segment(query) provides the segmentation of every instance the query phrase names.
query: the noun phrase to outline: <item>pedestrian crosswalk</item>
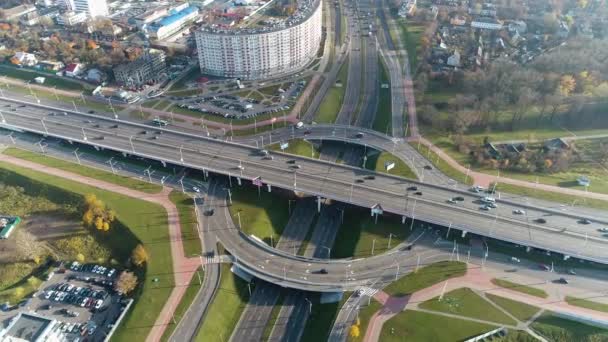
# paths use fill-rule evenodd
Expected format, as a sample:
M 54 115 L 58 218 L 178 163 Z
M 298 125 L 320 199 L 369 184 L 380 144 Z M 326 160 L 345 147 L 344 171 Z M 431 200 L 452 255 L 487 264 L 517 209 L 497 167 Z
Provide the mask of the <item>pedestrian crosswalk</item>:
M 206 255 L 208 256 L 204 256 L 204 264 L 209 264 L 226 263 L 230 263 L 234 262 L 233 257 L 228 255 L 216 255 L 210 256 L 212 255 Z
M 370 297 L 375 295 L 379 290 L 377 289 L 372 288 L 368 287 L 360 287 L 357 290 L 357 294 L 358 292 L 359 296 L 368 296 Z

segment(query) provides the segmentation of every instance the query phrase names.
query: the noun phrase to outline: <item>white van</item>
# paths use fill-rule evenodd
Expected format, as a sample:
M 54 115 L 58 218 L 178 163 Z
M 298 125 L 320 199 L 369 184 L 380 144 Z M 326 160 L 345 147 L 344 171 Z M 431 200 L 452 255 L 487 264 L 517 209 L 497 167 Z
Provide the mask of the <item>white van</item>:
M 298 129 L 300 129 L 304 127 L 304 123 L 300 121 L 301 122 L 299 122 L 294 126 Z
M 481 200 L 483 203 L 494 203 L 496 202 L 495 198 L 491 197 L 485 197 L 481 198 Z

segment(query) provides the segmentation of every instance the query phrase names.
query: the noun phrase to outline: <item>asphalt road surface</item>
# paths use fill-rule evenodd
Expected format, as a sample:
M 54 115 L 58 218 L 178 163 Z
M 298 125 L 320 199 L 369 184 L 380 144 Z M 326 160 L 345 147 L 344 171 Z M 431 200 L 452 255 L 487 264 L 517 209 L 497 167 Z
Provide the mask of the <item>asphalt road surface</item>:
M 263 160 L 255 148 L 163 130 L 159 139 L 150 138 L 160 130 L 130 123 L 72 113 L 52 116 L 48 115 L 49 109 L 35 108 L 31 106 L 3 112 L 7 124 L 44 134 L 53 135 L 129 153 L 182 165 L 230 175 L 235 187 L 238 182 L 236 178 L 251 179 L 260 176 L 265 183 L 325 197 L 366 207 L 380 204 L 385 211 L 403 214 L 418 219 L 522 244 L 548 249 L 583 258 L 605 261 L 608 253 L 604 247 L 607 242 L 598 231 L 600 223 L 585 225 L 579 223 L 580 215 L 576 215 L 576 209 L 567 212 L 527 207 L 523 204 L 497 200 L 498 208 L 488 212 L 479 210 L 479 195 L 379 174 L 351 167 L 305 158 L 274 153 L 274 161 Z M 318 274 L 300 275 L 312 270 L 306 259 L 301 261 L 287 272 L 277 265 L 263 268 L 255 261 L 267 259 L 267 250 L 245 238 L 230 241 L 236 244 L 227 249 L 234 252 L 243 263 L 243 267 L 269 281 L 288 283 L 292 287 L 310 290 L 333 291 L 337 289 L 355 288 L 361 280 Z M 465 200 L 450 205 L 446 200 L 458 195 Z M 512 211 L 521 208 L 526 209 L 526 215 L 514 215 Z M 593 218 L 597 223 L 607 213 L 598 212 Z M 330 262 L 325 267 L 341 269 L 338 263 Z M 539 218 L 547 219 L 547 224 L 534 223 Z M 417 186 L 417 191 L 405 191 L 410 186 Z M 374 175 L 375 179 L 371 180 L 363 177 Z M 299 169 L 294 169 L 292 165 L 299 165 Z M 364 276 L 367 271 L 361 269 Z

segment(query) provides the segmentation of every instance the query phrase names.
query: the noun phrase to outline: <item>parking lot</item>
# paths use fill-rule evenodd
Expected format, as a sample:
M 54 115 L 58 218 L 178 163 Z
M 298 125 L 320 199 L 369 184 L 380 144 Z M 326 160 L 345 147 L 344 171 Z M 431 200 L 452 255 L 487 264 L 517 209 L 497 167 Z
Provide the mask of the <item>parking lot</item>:
M 71 263 L 58 268 L 31 298 L 15 307 L 6 308 L 0 313 L 0 317 L 5 327 L 13 316 L 20 312 L 32 312 L 62 323 L 60 328 L 70 341 L 102 341 L 112 328 L 126 305 L 126 300 L 113 289 L 114 282 L 119 271 L 92 264 L 80 265 L 76 263 Z

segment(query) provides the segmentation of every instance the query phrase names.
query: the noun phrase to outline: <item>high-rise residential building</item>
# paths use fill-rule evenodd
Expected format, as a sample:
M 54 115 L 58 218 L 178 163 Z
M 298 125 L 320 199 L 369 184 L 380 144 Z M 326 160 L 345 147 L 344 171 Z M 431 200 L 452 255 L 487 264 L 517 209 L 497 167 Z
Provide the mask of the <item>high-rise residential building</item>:
M 202 73 L 224 77 L 233 77 L 243 79 L 261 79 L 298 71 L 311 62 L 316 56 L 320 45 L 322 34 L 322 0 L 298 1 L 299 8 L 295 15 L 283 22 L 265 30 L 245 28 L 238 29 L 205 27 L 196 32 L 196 39 L 199 62 Z
M 113 69 L 115 78 L 118 83 L 130 87 L 138 87 L 148 83 L 159 81 L 166 70 L 165 54 L 163 51 L 154 49 L 147 49 L 141 56 L 134 61 L 129 63 L 120 65 Z
M 87 13 L 87 17 L 91 18 L 101 16 L 108 16 L 109 12 L 107 2 L 106 0 L 68 0 L 73 2 L 74 6 L 74 11 L 79 12 Z

